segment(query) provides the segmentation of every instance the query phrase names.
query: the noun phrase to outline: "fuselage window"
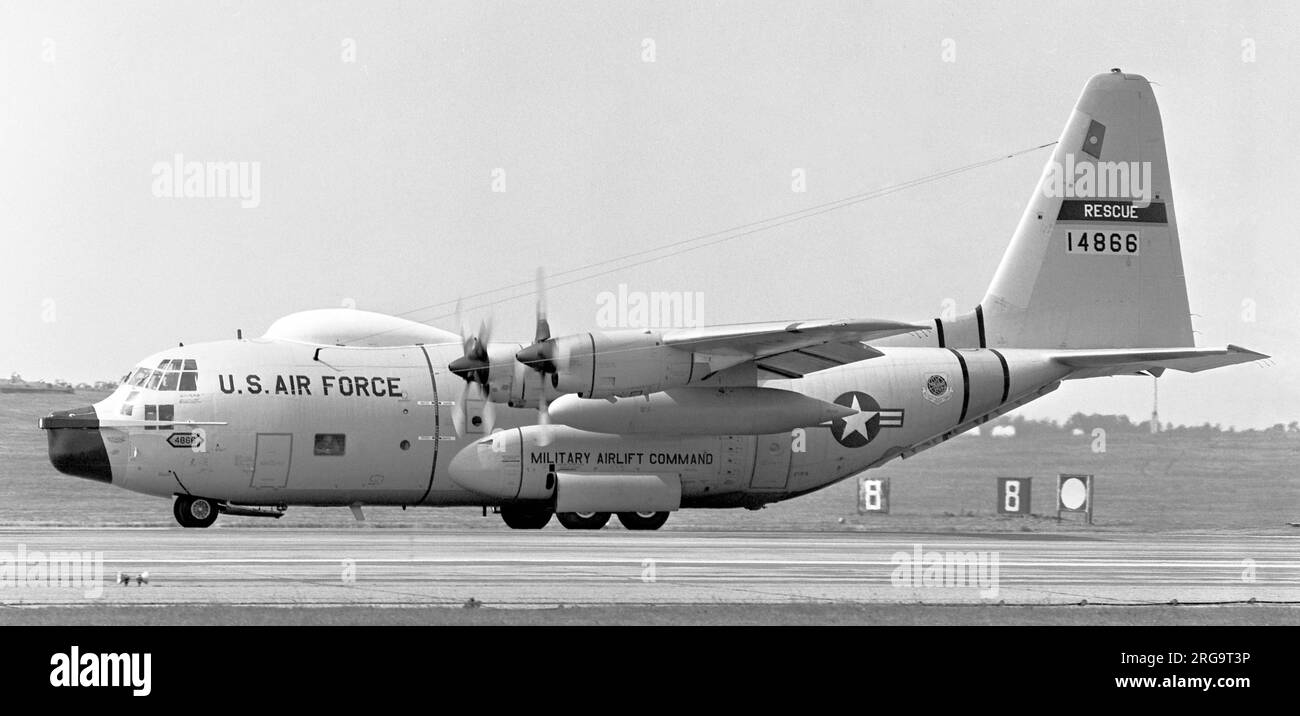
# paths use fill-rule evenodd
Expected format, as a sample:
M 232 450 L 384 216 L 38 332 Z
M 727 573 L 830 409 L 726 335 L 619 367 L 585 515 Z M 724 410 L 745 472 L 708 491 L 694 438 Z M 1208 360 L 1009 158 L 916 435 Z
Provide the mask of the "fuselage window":
M 315 439 L 314 454 L 320 456 L 340 456 L 345 454 L 345 434 L 316 434 Z

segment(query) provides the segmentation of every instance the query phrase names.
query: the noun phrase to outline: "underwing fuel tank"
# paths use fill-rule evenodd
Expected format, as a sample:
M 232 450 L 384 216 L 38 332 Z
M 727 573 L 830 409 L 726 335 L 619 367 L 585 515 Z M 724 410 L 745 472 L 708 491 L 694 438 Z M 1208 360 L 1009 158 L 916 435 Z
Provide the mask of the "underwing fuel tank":
M 571 394 L 556 399 L 550 406 L 550 416 L 556 422 L 582 430 L 613 434 L 640 434 L 761 435 L 784 432 L 797 428 L 817 426 L 854 413 L 853 409 L 786 390 L 756 387 L 731 388 L 683 388 L 659 392 L 644 396 L 604 399 L 584 399 Z

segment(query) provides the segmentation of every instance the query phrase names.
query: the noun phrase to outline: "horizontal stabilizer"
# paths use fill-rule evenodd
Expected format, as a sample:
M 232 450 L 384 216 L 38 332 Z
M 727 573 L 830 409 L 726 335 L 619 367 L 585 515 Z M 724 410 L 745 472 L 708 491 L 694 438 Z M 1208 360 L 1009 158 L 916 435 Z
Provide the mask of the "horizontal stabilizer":
M 1270 356 L 1233 345 L 1213 348 L 1118 349 L 1065 351 L 1051 355 L 1055 362 L 1076 369 L 1068 378 L 1082 378 L 1171 369 L 1187 372 L 1194 372 L 1265 359 Z

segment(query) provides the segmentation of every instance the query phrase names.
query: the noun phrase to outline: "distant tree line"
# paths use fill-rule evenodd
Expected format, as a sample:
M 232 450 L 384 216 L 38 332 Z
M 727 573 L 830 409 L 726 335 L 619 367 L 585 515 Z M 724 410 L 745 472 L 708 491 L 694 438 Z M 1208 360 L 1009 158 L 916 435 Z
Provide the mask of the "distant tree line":
M 1048 435 L 1064 433 L 1071 434 L 1077 429 L 1088 435 L 1094 428 L 1102 428 L 1109 434 L 1138 433 L 1151 433 L 1149 420 L 1134 422 L 1126 415 L 1100 414 L 1087 414 L 1077 412 L 1063 423 L 1049 419 L 1034 420 L 1018 415 L 1001 418 L 990 423 L 989 426 L 1006 425 L 1014 427 L 1016 436 Z M 1207 422 L 1200 425 L 1176 425 L 1170 421 L 1159 425 L 1159 432 L 1182 436 L 1216 436 L 1233 434 L 1248 435 L 1274 434 L 1279 435 L 1300 435 L 1300 421 L 1292 421 L 1288 424 L 1277 423 L 1268 428 L 1238 430 L 1233 426 L 1224 426 Z M 981 432 L 987 435 L 987 427 Z

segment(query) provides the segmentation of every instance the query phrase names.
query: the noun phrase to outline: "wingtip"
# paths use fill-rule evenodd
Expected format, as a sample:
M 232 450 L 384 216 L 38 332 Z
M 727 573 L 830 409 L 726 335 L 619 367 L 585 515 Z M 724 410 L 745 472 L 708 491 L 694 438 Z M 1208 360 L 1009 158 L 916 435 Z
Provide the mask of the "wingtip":
M 1239 354 L 1253 356 L 1255 360 L 1261 360 L 1271 358 L 1270 355 L 1244 348 L 1230 343 L 1227 347 L 1229 351 Z

